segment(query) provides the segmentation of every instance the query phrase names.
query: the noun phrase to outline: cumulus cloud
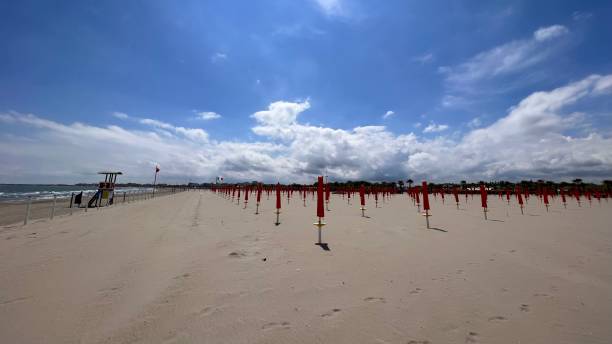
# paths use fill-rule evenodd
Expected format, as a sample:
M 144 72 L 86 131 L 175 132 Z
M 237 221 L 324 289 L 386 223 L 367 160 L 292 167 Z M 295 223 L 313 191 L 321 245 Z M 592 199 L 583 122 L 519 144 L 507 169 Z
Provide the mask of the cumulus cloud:
M 509 109 L 506 115 L 490 125 L 471 130 L 463 135 L 420 137 L 413 133 L 395 134 L 383 126 L 365 126 L 348 129 L 337 129 L 306 124 L 302 119 L 311 107 L 309 102 L 278 101 L 251 115 L 255 123 L 251 130 L 261 139 L 247 142 L 210 140 L 204 130 L 184 128 L 153 119 L 141 119 L 142 129 L 127 129 L 116 126 L 102 127 L 80 123 L 64 124 L 30 114 L 11 112 L 1 114 L 0 149 L 0 182 L 59 182 L 96 181 L 96 170 L 110 168 L 125 171 L 124 180 L 149 181 L 152 166 L 157 162 L 164 167 L 161 181 L 214 180 L 215 175 L 223 175 L 228 180 L 262 180 L 268 182 L 312 182 L 317 174 L 326 173 L 334 180 L 359 179 L 382 180 L 412 179 L 445 180 L 460 180 L 542 178 L 572 178 L 599 179 L 612 177 L 612 133 L 592 130 L 585 134 L 576 134 L 574 127 L 587 123 L 589 114 L 577 110 L 597 97 L 608 97 L 612 90 L 612 76 L 593 75 L 549 91 L 534 92 Z M 6 132 L 6 128 L 19 127 L 29 129 Z M 432 122 L 429 126 L 442 127 Z
M 383 119 L 386 119 L 396 114 L 395 113 L 395 112 L 391 110 L 389 110 L 383 115 Z
M 423 132 L 426 133 L 434 133 L 443 131 L 448 129 L 449 127 L 448 125 L 444 124 L 436 124 L 433 122 L 431 122 L 428 126 L 424 128 Z
M 221 118 L 221 115 L 215 112 L 197 112 L 196 114 L 199 119 L 206 120 L 212 120 Z

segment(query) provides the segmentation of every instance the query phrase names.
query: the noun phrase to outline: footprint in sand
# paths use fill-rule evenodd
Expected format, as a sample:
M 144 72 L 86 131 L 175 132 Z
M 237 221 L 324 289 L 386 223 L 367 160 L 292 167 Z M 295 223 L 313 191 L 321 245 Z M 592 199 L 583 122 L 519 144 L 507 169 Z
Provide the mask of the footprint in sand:
M 364 301 L 369 302 L 379 302 L 384 303 L 386 302 L 384 298 L 380 297 L 366 297 L 364 300 Z
M 201 310 L 195 313 L 196 316 L 203 317 L 207 316 L 211 314 L 215 311 L 215 308 L 207 306 L 207 307 L 202 308 Z
M 236 258 L 246 257 L 247 256 L 246 252 L 242 251 L 233 251 L 228 254 L 229 257 Z
M 332 310 L 321 315 L 321 317 L 327 318 L 332 317 L 341 311 L 341 309 L 337 308 L 332 309 Z
M 101 297 L 111 297 L 120 292 L 122 288 L 122 286 L 120 285 L 118 286 L 111 287 L 107 288 L 104 288 L 97 291 L 103 296 Z
M 530 310 L 530 308 L 528 304 L 523 304 L 520 306 L 520 310 L 523 312 L 529 312 Z
M 284 329 L 288 329 L 291 328 L 290 323 L 285 321 L 280 323 L 273 322 L 267 323 L 262 326 L 262 330 Z
M 430 341 L 426 340 L 411 340 L 406 343 L 408 344 L 430 344 Z
M 466 335 L 465 343 L 477 343 L 478 341 L 478 333 L 474 332 L 469 332 L 467 336 Z
M 409 292 L 411 294 L 419 294 L 422 290 L 421 288 L 417 288 Z
M 488 319 L 489 322 L 494 322 L 505 321 L 508 319 L 502 316 L 493 316 Z

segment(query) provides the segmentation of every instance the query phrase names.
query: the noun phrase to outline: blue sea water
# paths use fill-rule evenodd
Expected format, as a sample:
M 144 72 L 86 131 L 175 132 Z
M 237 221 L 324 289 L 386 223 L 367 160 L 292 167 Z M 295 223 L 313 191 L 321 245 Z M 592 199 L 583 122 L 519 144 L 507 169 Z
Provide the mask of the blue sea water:
M 34 184 L 0 184 L 0 201 L 19 201 L 27 199 L 30 197 L 34 200 L 38 200 L 51 199 L 55 196 L 59 198 L 70 197 L 72 193 L 80 193 L 82 190 L 85 194 L 89 193 L 93 193 L 97 190 L 97 186 L 89 185 L 78 186 L 76 185 L 56 185 Z M 148 188 L 127 187 L 121 188 L 116 188 L 116 192 L 130 191 L 130 192 L 138 190 L 142 191 Z

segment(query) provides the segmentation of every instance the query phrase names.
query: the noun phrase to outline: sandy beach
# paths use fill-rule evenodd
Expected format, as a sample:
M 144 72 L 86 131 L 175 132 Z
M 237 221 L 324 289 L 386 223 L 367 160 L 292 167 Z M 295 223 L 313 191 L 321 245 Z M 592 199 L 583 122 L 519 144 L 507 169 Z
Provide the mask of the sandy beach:
M 263 198 L 259 216 L 254 214 L 254 203 L 237 205 L 208 191 L 192 191 L 112 207 L 21 225 L 4 226 L 0 231 L 0 334 L 4 343 L 426 343 L 609 343 L 612 338 L 612 203 L 594 201 L 579 208 L 573 199 L 565 210 L 557 199 L 548 212 L 534 196 L 530 198 L 523 217 L 514 199 L 510 206 L 493 195 L 489 197 L 489 221 L 484 220 L 478 197 L 461 202 L 459 211 L 453 202 L 432 198 L 431 230 L 406 195 L 397 195 L 377 209 L 370 197 L 364 219 L 354 199 L 350 205 L 338 195 L 333 195 L 322 237 L 331 250 L 325 251 L 315 244 L 315 201 L 308 195 L 306 208 L 295 196 L 289 205 L 284 198 L 280 226 L 274 226 L 273 199 Z

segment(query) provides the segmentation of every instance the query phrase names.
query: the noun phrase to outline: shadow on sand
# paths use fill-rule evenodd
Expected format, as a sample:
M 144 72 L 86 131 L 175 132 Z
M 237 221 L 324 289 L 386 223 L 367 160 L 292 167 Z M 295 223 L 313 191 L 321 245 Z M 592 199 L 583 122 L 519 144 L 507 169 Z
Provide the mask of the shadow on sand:
M 325 251 L 330 251 L 330 249 L 327 243 L 315 243 L 315 245 L 319 246 Z

